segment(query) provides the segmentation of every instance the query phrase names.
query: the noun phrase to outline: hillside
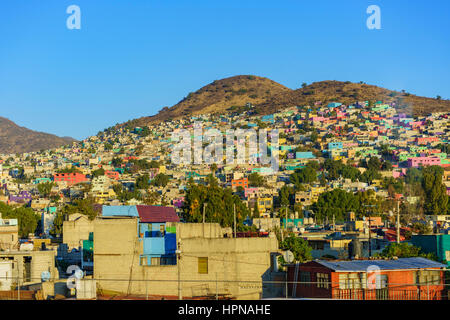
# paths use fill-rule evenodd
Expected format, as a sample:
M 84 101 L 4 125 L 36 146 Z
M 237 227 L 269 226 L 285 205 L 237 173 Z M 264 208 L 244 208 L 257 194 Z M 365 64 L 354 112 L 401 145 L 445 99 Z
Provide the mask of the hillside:
M 143 126 L 152 123 L 205 113 L 223 113 L 233 106 L 243 106 L 248 102 L 252 103 L 260 114 L 271 113 L 280 109 L 291 106 L 311 105 L 318 101 L 326 103 L 335 101 L 350 104 L 359 101 L 374 101 L 395 102 L 398 109 L 415 116 L 426 115 L 432 112 L 450 112 L 450 100 L 441 100 L 418 96 L 405 92 L 397 92 L 376 86 L 363 83 L 357 83 L 338 81 L 320 81 L 295 90 L 290 89 L 267 78 L 248 75 L 241 75 L 215 81 L 188 95 L 174 106 L 164 108 L 155 115 L 132 120 L 122 125 L 129 124 L 136 126 Z
M 297 89 L 284 94 L 274 96 L 258 106 L 267 113 L 271 110 L 281 108 L 287 105 L 311 105 L 318 100 L 323 103 L 334 102 L 340 102 L 346 104 L 350 104 L 356 101 L 370 101 L 374 102 L 380 100 L 388 103 L 395 102 L 398 109 L 416 116 L 428 114 L 432 112 L 450 112 L 450 100 L 438 100 L 433 98 L 421 97 L 405 92 L 399 92 L 390 90 L 376 86 L 362 83 L 358 83 L 335 81 L 323 81 L 313 83 L 303 88 Z
M 19 126 L 8 119 L 0 117 L 0 154 L 21 153 L 30 152 L 53 148 L 68 144 L 77 140 L 67 137 L 63 138 L 50 134 L 35 131 Z
M 189 94 L 182 100 L 170 108 L 163 108 L 157 115 L 133 120 L 133 124 L 138 125 L 144 125 L 147 123 L 163 121 L 169 119 L 175 119 L 183 117 L 205 113 L 222 113 L 232 106 L 243 106 L 248 102 L 257 105 L 264 103 L 273 96 L 288 93 L 292 90 L 278 83 L 266 78 L 249 75 L 240 75 L 220 80 L 217 80 L 201 88 L 195 92 Z

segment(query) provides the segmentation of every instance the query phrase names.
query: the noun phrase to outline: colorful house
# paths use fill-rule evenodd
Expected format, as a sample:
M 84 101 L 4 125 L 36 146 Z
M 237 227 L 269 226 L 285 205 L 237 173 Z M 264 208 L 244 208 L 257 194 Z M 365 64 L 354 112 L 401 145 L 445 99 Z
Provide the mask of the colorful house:
M 175 227 L 166 227 L 166 222 L 181 222 L 173 207 L 154 206 L 142 205 L 134 206 L 103 206 L 102 213 L 102 217 L 121 217 L 119 216 L 135 217 L 139 220 L 137 233 L 139 240 L 143 246 L 143 253 L 140 257 L 140 265 L 171 265 L 176 264 L 176 258 L 175 254 L 176 248 L 176 234 Z
M 411 242 L 413 245 L 421 248 L 423 252 L 428 253 L 432 253 L 436 255 L 438 259 L 442 261 L 446 261 L 448 266 L 450 267 L 450 234 L 435 234 L 431 235 L 412 235 Z
M 340 299 L 365 300 L 440 300 L 444 298 L 445 291 L 444 280 L 444 271 L 446 265 L 420 257 L 402 258 L 394 260 L 355 260 L 347 261 L 335 260 L 331 261 L 323 260 L 316 260 L 301 264 L 293 264 L 288 266 L 288 281 L 293 283 L 289 285 L 289 294 L 294 297 Z
M 58 173 L 53 175 L 53 178 L 55 182 L 65 182 L 69 185 L 71 185 L 79 183 L 88 181 L 88 180 L 84 174 L 78 173 Z

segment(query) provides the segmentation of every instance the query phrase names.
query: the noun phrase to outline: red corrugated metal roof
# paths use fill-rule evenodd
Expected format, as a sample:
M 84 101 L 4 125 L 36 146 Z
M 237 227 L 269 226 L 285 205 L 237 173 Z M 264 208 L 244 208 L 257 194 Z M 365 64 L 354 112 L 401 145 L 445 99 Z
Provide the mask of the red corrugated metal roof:
M 164 222 L 179 222 L 180 220 L 173 207 L 154 206 L 146 205 L 138 205 L 136 206 L 141 222 L 149 223 Z

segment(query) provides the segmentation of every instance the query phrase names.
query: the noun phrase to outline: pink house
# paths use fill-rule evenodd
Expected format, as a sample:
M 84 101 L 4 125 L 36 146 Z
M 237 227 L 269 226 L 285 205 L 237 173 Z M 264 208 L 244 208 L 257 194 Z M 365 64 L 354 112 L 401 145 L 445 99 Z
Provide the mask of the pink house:
M 172 202 L 173 206 L 177 208 L 181 208 L 184 204 L 184 199 L 185 201 L 184 197 L 180 197 L 178 198 L 173 200 Z
M 405 176 L 406 174 L 406 169 L 402 168 L 400 171 L 394 170 L 393 173 L 392 172 L 394 178 L 398 178 L 402 176 Z
M 257 187 L 252 187 L 254 188 L 245 188 L 244 190 L 244 194 L 246 198 L 255 197 L 257 197 L 258 189 Z
M 442 163 L 441 162 L 440 158 L 436 157 L 414 157 L 408 159 L 408 167 L 419 167 L 419 165 L 426 166 L 439 165 Z

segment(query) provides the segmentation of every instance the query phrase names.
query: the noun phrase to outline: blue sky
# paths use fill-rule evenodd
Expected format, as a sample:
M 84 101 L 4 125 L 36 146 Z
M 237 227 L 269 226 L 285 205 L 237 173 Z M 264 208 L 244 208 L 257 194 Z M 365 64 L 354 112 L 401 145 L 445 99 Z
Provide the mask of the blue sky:
M 72 0 L 5 0 L 0 2 L 0 115 L 30 129 L 82 139 L 112 125 L 142 116 L 152 115 L 165 106 L 172 106 L 188 94 L 215 80 L 239 74 L 251 74 L 267 77 L 293 89 L 300 87 L 301 83 L 325 80 L 362 81 L 395 90 L 403 90 L 423 96 L 450 98 L 450 1 L 364 0 L 327 1 L 277 0 L 178 1 Z M 81 8 L 81 30 L 68 30 L 66 8 L 73 3 Z M 381 30 L 368 30 L 366 8 L 373 3 L 381 8 Z

